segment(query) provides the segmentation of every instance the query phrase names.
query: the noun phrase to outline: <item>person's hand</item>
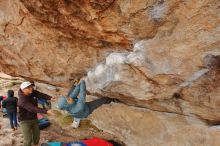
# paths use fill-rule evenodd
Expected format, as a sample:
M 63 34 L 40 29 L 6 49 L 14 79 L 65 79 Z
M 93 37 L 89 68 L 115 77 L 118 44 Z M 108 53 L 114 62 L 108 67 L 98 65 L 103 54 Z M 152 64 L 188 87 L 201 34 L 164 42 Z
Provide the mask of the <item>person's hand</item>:
M 68 104 L 72 104 L 74 101 L 75 100 L 70 97 L 67 97 L 66 99 Z
M 48 116 L 55 116 L 55 112 L 54 114 L 53 110 L 48 110 L 47 113 Z
M 51 100 L 52 101 L 56 101 L 57 98 L 55 97 L 51 97 L 50 101 Z

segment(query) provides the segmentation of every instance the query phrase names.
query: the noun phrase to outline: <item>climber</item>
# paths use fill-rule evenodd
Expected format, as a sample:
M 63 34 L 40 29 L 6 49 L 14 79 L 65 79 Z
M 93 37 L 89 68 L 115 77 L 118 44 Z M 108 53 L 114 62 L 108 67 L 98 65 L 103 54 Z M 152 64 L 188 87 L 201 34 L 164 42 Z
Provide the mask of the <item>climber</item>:
M 86 102 L 86 85 L 84 80 L 82 79 L 81 79 L 80 83 L 75 86 L 75 89 L 73 85 L 67 97 L 62 96 L 62 97 L 59 98 L 58 103 L 58 107 L 59 109 L 68 111 L 74 118 L 72 126 L 74 128 L 78 128 L 80 123 L 80 120 L 84 118 L 87 118 L 95 109 L 104 104 L 107 104 L 111 102 L 112 101 L 108 98 L 101 98 L 90 102 Z M 80 95 L 79 96 L 79 97 L 76 96 Z
M 38 108 L 37 104 L 37 100 L 38 98 L 42 98 L 55 101 L 56 98 L 54 97 L 49 96 L 45 94 L 33 89 L 34 88 L 30 82 L 28 81 L 21 83 L 18 93 L 19 96 L 18 103 L 19 110 L 18 115 L 18 120 L 20 121 L 20 125 L 21 129 L 24 139 L 24 146 L 31 146 L 32 142 L 33 142 L 34 145 L 37 145 L 39 142 L 40 137 L 40 133 L 37 116 L 37 113 L 41 113 L 46 114 L 50 116 L 53 116 L 54 114 L 53 110 L 49 110 L 40 108 Z
M 17 100 L 19 100 L 15 97 L 14 96 L 14 91 L 12 90 L 8 90 L 8 95 L 7 99 L 5 99 L 2 103 L 2 107 L 5 108 L 6 108 L 8 117 L 9 117 L 10 125 L 13 130 L 17 130 L 17 124 L 18 126 L 17 121 Z

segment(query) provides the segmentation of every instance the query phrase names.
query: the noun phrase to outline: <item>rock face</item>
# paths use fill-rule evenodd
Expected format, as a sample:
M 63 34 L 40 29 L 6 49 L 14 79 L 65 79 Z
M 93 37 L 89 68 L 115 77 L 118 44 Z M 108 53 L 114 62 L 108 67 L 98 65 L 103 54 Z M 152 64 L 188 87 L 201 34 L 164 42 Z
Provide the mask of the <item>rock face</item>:
M 220 39 L 219 18 L 217 14 L 220 10 L 216 7 L 220 2 L 214 1 L 202 1 L 198 2 L 194 1 L 182 2 L 175 1 L 175 7 L 171 7 L 170 3 L 174 3 L 174 1 L 169 2 L 161 1 L 153 5 L 148 14 L 153 15 L 158 18 L 156 22 L 161 21 L 160 26 L 153 38 L 137 41 L 134 45 L 133 51 L 127 52 L 118 52 L 112 53 L 106 58 L 105 62 L 100 64 L 93 70 L 88 73 L 88 78 L 87 83 L 89 86 L 88 90 L 92 93 L 99 95 L 103 95 L 114 98 L 118 98 L 122 101 L 128 104 L 152 109 L 158 111 L 173 112 L 185 115 L 193 114 L 212 123 L 220 120 L 219 113 L 219 108 L 218 104 L 220 95 L 219 91 L 220 85 L 218 81 L 220 74 L 219 70 L 220 58 L 220 47 L 219 43 Z
M 192 116 L 184 116 L 175 114 L 154 112 L 146 110 L 135 108 L 131 108 L 127 106 L 120 104 L 114 104 L 110 105 L 106 105 L 99 109 L 95 111 L 91 118 L 95 124 L 111 133 L 114 134 L 120 138 L 129 146 L 218 146 L 220 143 L 219 137 L 220 135 L 219 127 L 208 127 L 202 122 L 201 122 L 196 118 Z
M 146 108 L 156 111 L 174 113 L 186 116 L 195 116 L 209 124 L 218 124 L 220 121 L 220 81 L 220 29 L 219 25 L 220 17 L 219 0 L 193 0 L 189 1 L 175 0 L 166 1 L 162 0 L 60 0 L 53 1 L 48 0 L 1 0 L 0 5 L 0 71 L 13 76 L 17 76 L 66 88 L 70 86 L 71 81 L 87 73 L 87 89 L 91 94 L 105 96 L 118 99 L 125 104 L 135 106 Z M 125 140 L 121 132 L 121 138 Z M 151 143 L 145 142 L 150 145 Z

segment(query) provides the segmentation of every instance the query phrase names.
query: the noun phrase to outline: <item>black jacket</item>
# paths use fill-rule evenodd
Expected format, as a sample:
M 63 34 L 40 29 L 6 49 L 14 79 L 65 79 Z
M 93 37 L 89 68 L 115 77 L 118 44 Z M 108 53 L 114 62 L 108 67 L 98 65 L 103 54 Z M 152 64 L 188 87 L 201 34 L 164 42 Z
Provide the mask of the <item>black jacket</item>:
M 19 111 L 18 114 L 18 120 L 21 121 L 32 120 L 37 119 L 37 113 L 41 113 L 46 114 L 47 110 L 46 109 L 38 108 L 38 105 L 37 98 L 43 98 L 48 100 L 52 99 L 50 98 L 52 97 L 45 94 L 35 90 L 34 89 L 33 93 L 26 97 L 20 89 L 18 92 L 19 97 L 18 102 Z
M 12 113 L 13 112 L 17 112 L 17 103 L 18 99 L 15 97 L 8 97 L 7 99 L 3 100 L 2 107 L 5 108 L 6 108 L 7 112 Z

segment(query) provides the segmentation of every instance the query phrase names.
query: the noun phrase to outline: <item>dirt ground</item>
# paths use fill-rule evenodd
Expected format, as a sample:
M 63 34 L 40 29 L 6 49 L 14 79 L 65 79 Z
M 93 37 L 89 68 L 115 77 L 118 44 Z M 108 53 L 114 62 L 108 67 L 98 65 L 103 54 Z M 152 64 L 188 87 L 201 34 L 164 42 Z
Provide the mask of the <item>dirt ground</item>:
M 79 128 L 75 129 L 71 127 L 72 117 L 67 114 L 62 113 L 58 111 L 57 110 L 56 115 L 57 116 L 49 117 L 48 117 L 51 123 L 51 125 L 47 128 L 43 130 L 41 130 L 40 146 L 41 143 L 49 142 L 50 141 L 71 142 L 78 141 L 94 137 L 97 137 L 108 140 L 112 140 L 116 141 L 120 143 L 116 137 L 115 136 L 101 130 L 100 130 L 93 125 L 91 123 L 89 120 L 82 120 Z M 14 131 L 10 129 L 9 122 L 8 118 L 3 118 L 3 114 L 0 108 L 0 123 L 2 127 L 1 126 L 0 133 L 0 146 L 22 146 L 23 144 L 23 138 L 19 127 L 18 130 Z M 7 90 L 11 89 L 15 91 L 15 96 L 17 96 L 17 92 L 19 88 L 19 81 L 17 82 L 9 80 L 0 79 L 0 91 L 0 95 L 7 95 Z

